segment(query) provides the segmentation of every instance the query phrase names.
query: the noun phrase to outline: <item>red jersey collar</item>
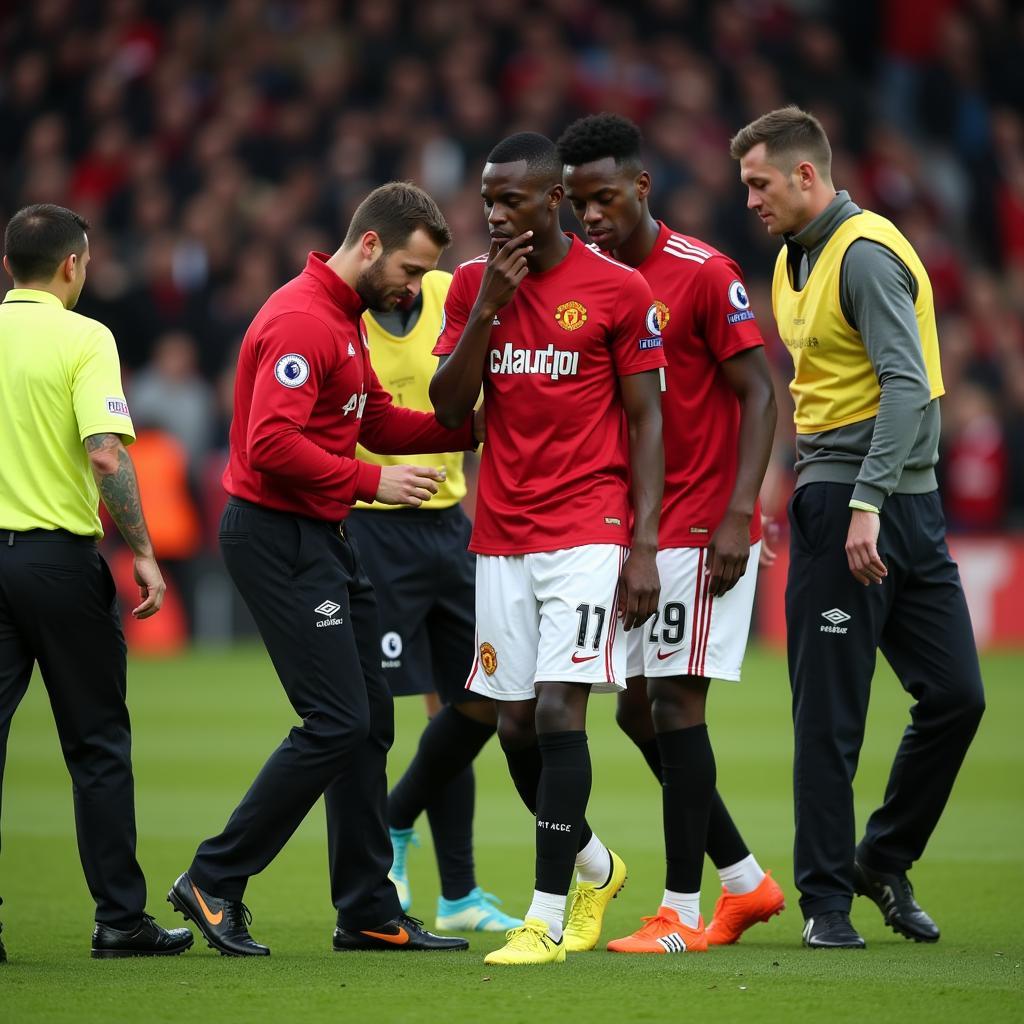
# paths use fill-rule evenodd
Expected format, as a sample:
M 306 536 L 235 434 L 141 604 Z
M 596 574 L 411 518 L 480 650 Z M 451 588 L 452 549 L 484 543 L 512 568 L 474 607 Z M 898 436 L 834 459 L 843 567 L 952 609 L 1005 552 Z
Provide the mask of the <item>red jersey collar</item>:
M 659 231 L 654 244 L 650 252 L 636 268 L 642 271 L 646 264 L 653 261 L 662 251 L 667 241 L 675 232 L 660 220 L 655 220 L 659 227 Z
M 549 275 L 553 275 L 562 268 L 568 265 L 578 256 L 580 252 L 585 246 L 577 236 L 568 232 L 563 232 L 564 237 L 568 238 L 570 242 L 570 246 L 562 260 L 546 270 L 541 272 L 531 271 L 529 275 L 531 279 L 538 279 Z
M 361 315 L 366 306 L 358 294 L 330 268 L 326 264 L 330 254 L 315 251 L 309 253 L 304 271 L 320 283 L 339 307 L 347 314 L 355 318 Z

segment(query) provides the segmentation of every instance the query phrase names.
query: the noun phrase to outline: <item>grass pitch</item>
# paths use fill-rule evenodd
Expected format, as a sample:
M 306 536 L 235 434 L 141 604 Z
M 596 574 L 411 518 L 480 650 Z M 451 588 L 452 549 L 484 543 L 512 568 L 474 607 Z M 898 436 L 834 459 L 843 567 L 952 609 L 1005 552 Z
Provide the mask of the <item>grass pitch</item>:
M 13 723 L 5 788 L 0 890 L 9 963 L 0 967 L 0 1023 L 26 1022 L 303 1021 L 560 1022 L 705 1021 L 986 1021 L 1023 1021 L 1021 907 L 1024 894 L 1024 743 L 1024 656 L 992 655 L 983 660 L 989 708 L 941 825 L 913 878 L 919 897 L 944 930 L 936 946 L 914 945 L 885 929 L 875 905 L 856 899 L 852 918 L 869 943 L 866 952 L 810 952 L 800 948 L 801 920 L 791 874 L 790 724 L 784 659 L 753 649 L 746 660 L 744 685 L 714 684 L 709 708 L 721 792 L 752 849 L 786 889 L 790 909 L 748 933 L 739 945 L 699 955 L 627 957 L 599 952 L 571 956 L 566 964 L 524 969 L 485 968 L 481 959 L 503 936 L 475 936 L 468 954 L 332 954 L 323 811 L 316 807 L 282 854 L 247 890 L 255 937 L 273 947 L 270 960 L 230 960 L 199 944 L 183 957 L 163 960 L 91 961 L 88 957 L 92 905 L 77 861 L 70 790 L 43 688 L 37 678 Z M 149 909 L 166 925 L 182 923 L 163 901 L 170 882 L 188 865 L 197 842 L 217 830 L 294 718 L 261 647 L 196 653 L 168 662 L 133 661 L 128 686 L 134 726 L 140 858 L 150 886 Z M 633 746 L 616 731 L 613 698 L 599 695 L 591 701 L 590 730 L 595 783 L 588 818 L 629 865 L 629 882 L 607 916 L 604 939 L 630 933 L 659 903 L 663 882 L 660 792 Z M 476 844 L 479 883 L 504 898 L 506 910 L 522 914 L 532 891 L 533 824 L 515 796 L 495 741 L 478 760 Z M 885 667 L 878 671 L 857 788 L 859 821 L 879 801 L 910 702 Z M 415 912 L 432 924 L 438 889 L 429 831 L 421 821 L 422 847 L 410 856 Z M 393 780 L 407 764 L 422 724 L 422 706 L 416 698 L 397 701 L 398 738 L 391 762 Z M 704 914 L 709 917 L 719 885 L 710 863 L 704 871 Z

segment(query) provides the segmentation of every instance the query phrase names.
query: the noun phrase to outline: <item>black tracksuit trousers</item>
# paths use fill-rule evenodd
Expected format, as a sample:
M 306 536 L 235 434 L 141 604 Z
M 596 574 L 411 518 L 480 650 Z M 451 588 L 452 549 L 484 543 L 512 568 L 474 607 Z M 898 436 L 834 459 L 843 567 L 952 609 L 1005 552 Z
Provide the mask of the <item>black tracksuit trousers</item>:
M 34 664 L 38 662 L 54 717 L 65 761 L 72 780 L 78 846 L 85 877 L 96 906 L 96 920 L 114 928 L 131 929 L 140 923 L 146 902 L 146 883 L 136 857 L 136 828 L 129 714 L 126 705 L 126 649 L 113 579 L 92 538 L 40 529 L 22 532 L 0 531 L 0 790 L 12 717 L 28 687 Z
M 786 596 L 789 666 L 795 739 L 794 772 L 795 824 L 794 871 L 804 917 L 833 910 L 848 911 L 852 902 L 855 829 L 852 785 L 862 743 L 877 649 L 881 651 L 915 703 L 891 770 L 883 804 L 868 819 L 856 856 L 876 870 L 905 873 L 921 855 L 942 813 L 984 709 L 984 695 L 972 628 L 958 572 L 946 546 L 944 518 L 938 493 L 891 495 L 882 509 L 878 551 L 889 572 L 882 585 L 862 586 L 850 573 L 844 548 L 850 521 L 851 484 L 813 483 L 798 488 L 790 502 L 791 550 Z
M 268 759 L 221 834 L 201 843 L 189 872 L 199 887 L 220 898 L 241 899 L 248 879 L 266 868 L 323 793 L 326 805 L 331 891 L 340 924 L 351 929 L 373 928 L 400 913 L 396 891 L 387 876 L 393 858 L 386 822 L 386 759 L 394 733 L 392 698 L 381 676 L 376 599 L 352 543 L 336 525 L 275 511 L 231 498 L 221 521 L 220 544 L 229 573 L 254 617 L 282 685 L 302 724 L 295 726 Z

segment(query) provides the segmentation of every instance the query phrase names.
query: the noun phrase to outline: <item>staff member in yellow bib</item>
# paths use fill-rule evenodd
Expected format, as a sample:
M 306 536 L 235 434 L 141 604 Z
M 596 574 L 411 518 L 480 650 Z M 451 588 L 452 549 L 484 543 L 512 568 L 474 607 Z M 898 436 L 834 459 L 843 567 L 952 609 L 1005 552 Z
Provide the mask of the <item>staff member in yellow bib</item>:
M 79 852 L 97 914 L 91 954 L 94 958 L 179 954 L 194 941 L 188 929 L 165 930 L 145 913 L 146 885 L 137 859 L 129 714 L 126 707 L 126 650 L 112 577 L 95 544 L 103 534 L 97 511 L 100 497 L 135 556 L 135 575 L 142 599 L 132 614 L 141 619 L 158 612 L 166 588 L 152 551 L 132 463 L 123 445 L 134 440 L 114 339 L 104 325 L 72 312 L 85 282 L 89 253 L 86 221 L 63 207 L 40 203 L 17 212 L 6 228 L 3 266 L 15 283 L 0 305 L 0 631 L 0 785 L 11 719 L 38 663 L 52 708 L 65 760 L 72 778 Z
M 918 941 L 937 942 L 940 930 L 916 902 L 906 873 L 920 857 L 940 817 L 984 709 L 983 689 L 972 629 L 957 567 L 949 555 L 935 473 L 939 434 L 939 398 L 943 393 L 931 285 L 917 253 L 891 222 L 858 206 L 831 182 L 831 146 L 818 120 L 794 106 L 767 113 L 741 130 L 730 143 L 753 209 L 770 233 L 782 240 L 773 281 L 773 307 L 780 335 L 793 357 L 798 484 L 790 505 L 791 555 L 785 603 L 795 739 L 795 875 L 805 919 L 804 943 L 813 948 L 863 948 L 864 942 L 850 922 L 853 892 L 874 899 L 895 932 Z M 871 815 L 856 849 L 852 784 L 865 728 L 869 691 L 879 649 L 915 702 L 891 771 L 883 805 Z
M 376 455 L 360 447 L 356 457 L 378 465 L 413 464 L 443 468 L 446 477 L 428 503 L 414 509 L 359 502 L 347 522 L 378 598 L 381 668 L 393 696 L 425 694 L 434 713 L 421 737 L 416 756 L 389 795 L 388 816 L 394 859 L 391 875 L 404 911 L 413 903 L 407 868 L 408 849 L 417 841 L 412 825 L 425 809 L 431 827 L 441 884 L 435 927 L 451 931 L 505 931 L 523 923 L 498 909 L 498 900 L 476 885 L 473 850 L 475 783 L 472 762 L 497 729 L 494 703 L 464 688 L 475 655 L 475 557 L 466 549 L 472 526 L 460 503 L 467 493 L 462 453 L 394 457 Z M 452 275 L 432 270 L 425 275 L 419 295 L 390 312 L 366 312 L 362 317 L 374 370 L 397 406 L 432 412 L 428 389 L 438 362 L 432 351 L 442 327 L 443 307 Z

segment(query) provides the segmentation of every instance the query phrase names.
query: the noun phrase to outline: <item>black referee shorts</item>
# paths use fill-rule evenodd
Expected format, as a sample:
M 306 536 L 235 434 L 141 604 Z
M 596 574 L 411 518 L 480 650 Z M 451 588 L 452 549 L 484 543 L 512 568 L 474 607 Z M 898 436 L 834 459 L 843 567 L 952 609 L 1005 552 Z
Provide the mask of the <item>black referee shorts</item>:
M 472 523 L 459 505 L 444 509 L 420 509 L 401 511 L 355 510 L 346 521 L 346 530 L 357 546 L 360 560 L 376 591 L 381 627 L 380 648 L 382 673 L 395 697 L 436 691 L 446 705 L 483 698 L 465 689 L 475 650 L 475 556 L 467 550 Z

